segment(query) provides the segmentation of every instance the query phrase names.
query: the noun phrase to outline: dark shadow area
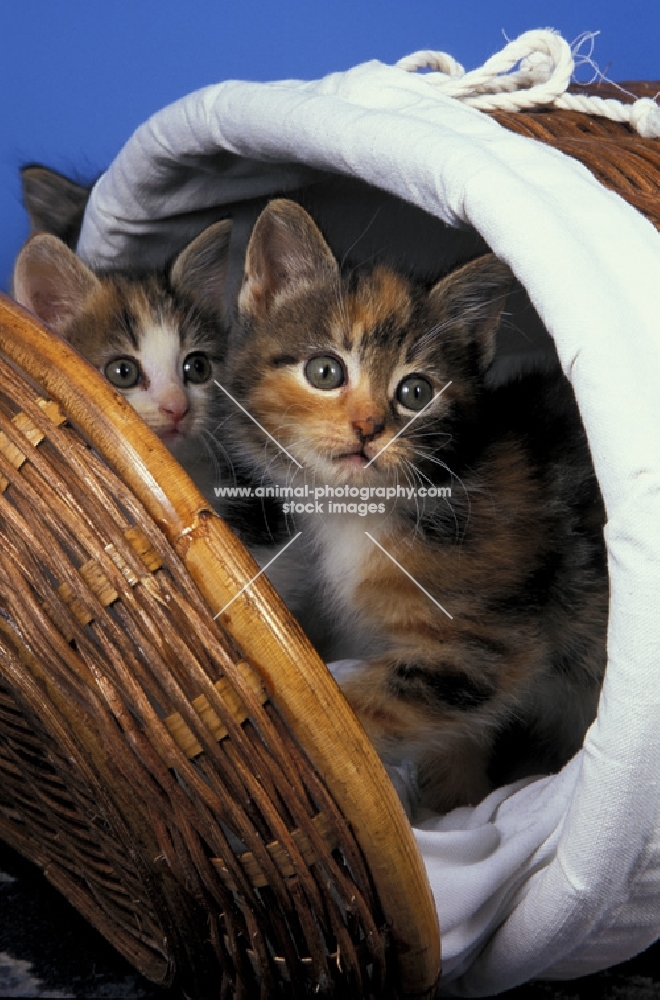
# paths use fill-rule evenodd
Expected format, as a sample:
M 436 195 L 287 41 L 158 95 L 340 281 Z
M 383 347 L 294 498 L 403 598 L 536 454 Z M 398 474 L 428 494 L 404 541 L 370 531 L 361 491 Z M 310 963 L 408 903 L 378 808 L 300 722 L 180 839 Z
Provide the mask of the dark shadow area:
M 131 967 L 78 913 L 47 881 L 38 869 L 7 846 L 0 843 L 0 996 L 25 997 L 70 997 L 94 1000 L 183 1000 L 183 996 L 177 989 L 163 989 L 149 982 Z M 607 970 L 576 980 L 565 982 L 529 982 L 501 996 L 523 1000 L 588 1000 L 660 1000 L 660 945 L 659 941 L 636 958 Z

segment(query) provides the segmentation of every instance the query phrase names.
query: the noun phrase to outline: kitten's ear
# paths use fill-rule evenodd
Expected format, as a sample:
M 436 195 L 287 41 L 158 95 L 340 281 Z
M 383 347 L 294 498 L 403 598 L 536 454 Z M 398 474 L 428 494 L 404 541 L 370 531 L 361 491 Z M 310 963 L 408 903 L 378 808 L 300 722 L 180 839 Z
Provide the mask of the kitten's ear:
M 231 220 L 226 219 L 211 225 L 182 250 L 175 260 L 170 272 L 170 281 L 174 289 L 224 314 L 223 296 L 226 283 L 229 249 L 232 226 Z
M 36 164 L 30 164 L 23 167 L 20 172 L 23 204 L 27 212 L 31 226 L 31 232 L 46 232 L 57 236 L 70 247 L 74 248 L 79 234 L 86 205 L 89 198 L 91 186 L 84 186 L 49 168 Z
M 14 298 L 57 332 L 65 334 L 71 320 L 81 312 L 89 296 L 100 284 L 99 280 L 61 240 L 51 234 L 37 234 L 29 239 L 18 255 L 13 273 L 12 286 Z
M 488 254 L 474 260 L 452 272 L 436 284 L 430 292 L 429 301 L 439 325 L 446 329 L 448 336 L 457 336 L 466 343 L 476 343 L 479 350 L 480 365 L 484 372 L 494 358 L 496 343 L 496 333 L 513 279 L 512 273 L 506 264 L 493 254 Z
M 256 221 L 247 249 L 243 286 L 239 298 L 239 311 L 263 317 L 268 314 L 276 297 L 291 293 L 319 279 L 324 280 L 337 276 L 339 271 L 336 260 L 316 225 L 306 211 L 290 200 L 278 199 L 269 203 Z

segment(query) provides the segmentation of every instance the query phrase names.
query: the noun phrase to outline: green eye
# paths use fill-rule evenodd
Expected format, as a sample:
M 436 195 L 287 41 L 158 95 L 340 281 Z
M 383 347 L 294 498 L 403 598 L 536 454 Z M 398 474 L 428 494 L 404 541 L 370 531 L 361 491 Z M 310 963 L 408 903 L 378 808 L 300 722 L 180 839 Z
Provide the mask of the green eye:
M 331 390 L 343 385 L 346 379 L 343 365 L 338 359 L 332 356 L 318 355 L 310 359 L 305 366 L 305 375 L 310 384 L 321 390 Z
M 433 389 L 431 384 L 427 379 L 417 375 L 408 375 L 399 384 L 396 391 L 396 399 L 405 407 L 414 411 L 420 411 L 430 402 L 433 397 Z
M 184 359 L 183 368 L 184 381 L 195 383 L 204 383 L 210 379 L 212 372 L 212 368 L 211 363 L 207 355 L 202 352 L 193 352 Z
M 104 374 L 111 384 L 120 389 L 127 389 L 133 387 L 139 382 L 141 375 L 141 371 L 137 362 L 131 358 L 126 357 L 122 358 L 117 358 L 109 362 L 105 367 Z

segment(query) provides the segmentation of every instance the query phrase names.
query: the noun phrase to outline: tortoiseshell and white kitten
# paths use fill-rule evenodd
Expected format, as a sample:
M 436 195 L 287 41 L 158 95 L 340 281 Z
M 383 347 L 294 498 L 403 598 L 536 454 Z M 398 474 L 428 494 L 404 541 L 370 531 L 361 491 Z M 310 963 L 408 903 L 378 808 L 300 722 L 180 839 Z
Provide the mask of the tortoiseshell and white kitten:
M 16 260 L 13 276 L 13 297 L 61 335 L 117 388 L 186 468 L 205 494 L 213 496 L 213 485 L 217 483 L 223 459 L 212 436 L 213 402 L 218 393 L 214 383 L 227 333 L 220 318 L 220 306 L 214 292 L 222 283 L 232 222 L 224 220 L 206 229 L 178 255 L 166 274 L 132 274 L 92 271 L 56 236 L 40 232 L 28 239 Z M 213 272 L 213 288 L 206 287 L 207 275 Z
M 531 373 L 497 389 L 487 385 L 484 376 L 495 350 L 495 337 L 511 280 L 509 269 L 492 254 L 472 261 L 426 290 L 384 266 L 345 278 L 311 217 L 289 200 L 275 200 L 264 211 L 253 229 L 225 374 L 231 393 L 304 469 L 303 473 L 236 407 L 229 438 L 257 478 L 269 477 L 273 482 L 365 488 L 451 486 L 451 497 L 401 498 L 386 503 L 386 513 L 329 514 L 327 498 L 319 500 L 322 510 L 299 516 L 299 576 L 321 586 L 323 615 L 348 652 L 366 656 L 364 664 L 339 682 L 385 762 L 414 761 L 423 804 L 442 811 L 478 801 L 501 779 L 560 768 L 578 749 L 595 712 L 604 669 L 608 587 L 603 536 L 604 510 L 574 396 L 560 371 Z

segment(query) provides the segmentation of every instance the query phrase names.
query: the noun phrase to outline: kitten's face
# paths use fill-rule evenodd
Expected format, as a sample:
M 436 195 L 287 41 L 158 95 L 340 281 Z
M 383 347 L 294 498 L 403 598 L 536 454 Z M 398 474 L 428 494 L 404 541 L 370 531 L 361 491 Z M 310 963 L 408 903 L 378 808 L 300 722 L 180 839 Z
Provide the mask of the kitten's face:
M 13 277 L 14 297 L 62 335 L 122 393 L 148 425 L 175 454 L 180 453 L 209 426 L 223 332 L 222 297 L 231 224 L 225 220 L 208 228 L 177 256 L 168 276 L 128 276 L 117 273 L 94 274 L 74 253 L 52 234 L 39 234 L 30 238 L 17 259 Z
M 101 281 L 81 312 L 68 327 L 67 340 L 81 353 L 122 393 L 152 430 L 175 452 L 208 427 L 210 402 L 215 392 L 214 378 L 218 375 L 218 352 L 217 331 L 189 305 L 179 300 L 157 280 L 129 281 L 118 277 Z
M 433 400 L 450 379 L 447 361 L 431 352 L 418 334 L 425 324 L 407 282 L 381 267 L 350 292 L 340 291 L 336 283 L 302 291 L 275 310 L 271 322 L 265 323 L 241 355 L 241 375 L 234 370 L 233 381 L 241 387 L 240 401 L 294 458 L 323 482 L 334 484 L 363 481 L 376 484 L 389 481 L 437 444 L 437 429 L 448 409 L 448 397 L 444 394 Z M 255 425 L 246 425 L 256 456 L 263 456 L 264 441 Z
M 289 201 L 272 202 L 258 222 L 248 249 L 245 284 L 239 300 L 240 333 L 229 358 L 230 389 L 251 415 L 318 481 L 331 485 L 348 483 L 378 485 L 428 480 L 440 470 L 442 453 L 452 445 L 454 414 L 471 406 L 476 386 L 492 355 L 495 331 L 510 279 L 507 269 L 492 256 L 466 266 L 426 293 L 386 267 L 378 267 L 349 287 L 341 281 L 337 265 L 309 216 Z M 242 443 L 256 468 L 284 478 L 291 469 L 287 456 L 270 444 L 258 426 L 236 414 Z

